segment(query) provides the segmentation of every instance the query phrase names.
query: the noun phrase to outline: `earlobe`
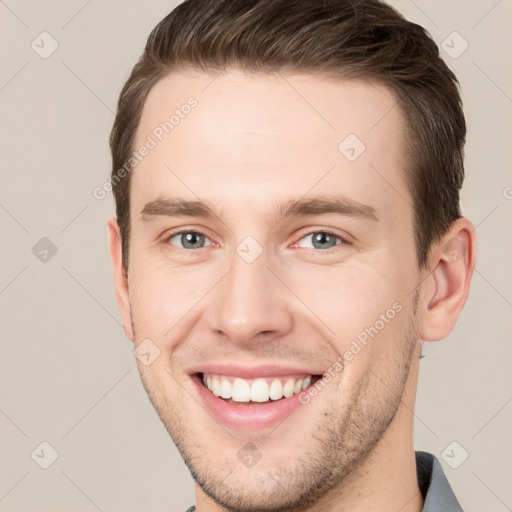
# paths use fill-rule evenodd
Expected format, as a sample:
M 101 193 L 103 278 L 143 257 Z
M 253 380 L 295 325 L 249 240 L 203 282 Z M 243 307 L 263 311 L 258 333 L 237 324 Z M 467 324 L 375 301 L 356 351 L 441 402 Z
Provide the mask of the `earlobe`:
M 131 309 L 129 295 L 127 274 L 123 265 L 122 248 L 122 241 L 119 227 L 116 216 L 112 216 L 108 221 L 109 243 L 109 249 L 112 265 L 115 291 L 118 307 L 121 315 L 124 331 L 127 337 L 132 341 L 134 340 L 134 335 L 131 318 Z
M 445 338 L 452 330 L 466 302 L 469 292 L 471 279 L 475 264 L 475 236 L 474 227 L 468 219 L 462 218 L 454 222 L 442 240 L 431 249 L 431 272 L 424 286 L 427 295 L 423 312 L 420 330 L 420 338 L 425 341 L 435 341 Z

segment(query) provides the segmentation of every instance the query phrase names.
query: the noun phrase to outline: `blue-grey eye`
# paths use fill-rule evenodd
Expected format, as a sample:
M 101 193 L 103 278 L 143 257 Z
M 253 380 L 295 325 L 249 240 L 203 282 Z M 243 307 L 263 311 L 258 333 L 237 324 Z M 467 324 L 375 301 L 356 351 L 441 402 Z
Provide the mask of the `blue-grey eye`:
M 197 249 L 201 248 L 205 246 L 205 240 L 209 241 L 208 237 L 200 233 L 195 232 L 191 231 L 185 231 L 174 235 L 169 238 L 169 243 L 173 245 L 177 245 L 185 249 Z
M 309 248 L 322 249 L 329 249 L 334 247 L 338 245 L 337 241 L 342 242 L 341 238 L 330 233 L 324 231 L 320 231 L 311 233 L 302 238 L 301 241 L 309 238 L 311 240 Z

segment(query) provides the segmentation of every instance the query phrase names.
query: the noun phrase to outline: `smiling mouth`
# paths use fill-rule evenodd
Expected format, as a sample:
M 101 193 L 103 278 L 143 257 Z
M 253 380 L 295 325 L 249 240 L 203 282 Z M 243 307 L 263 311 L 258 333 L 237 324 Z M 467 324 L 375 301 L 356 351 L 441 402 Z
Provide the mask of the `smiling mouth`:
M 233 405 L 246 406 L 260 406 L 288 398 L 298 394 L 305 390 L 319 380 L 323 376 L 319 375 L 296 375 L 263 377 L 251 379 L 213 374 L 198 373 L 197 376 L 204 387 L 214 395 Z

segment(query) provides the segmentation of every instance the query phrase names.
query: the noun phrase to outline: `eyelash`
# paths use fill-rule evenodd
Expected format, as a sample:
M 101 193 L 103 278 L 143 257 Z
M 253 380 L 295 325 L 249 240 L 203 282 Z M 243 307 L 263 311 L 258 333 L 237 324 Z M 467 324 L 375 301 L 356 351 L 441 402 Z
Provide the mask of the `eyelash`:
M 307 237 L 318 233 L 322 233 L 338 239 L 340 242 L 330 249 L 300 248 L 317 253 L 329 254 L 339 249 L 340 246 L 348 245 L 349 243 L 345 238 L 331 231 L 318 229 L 303 234 L 298 241 L 291 245 L 294 246 L 303 239 Z M 179 231 L 171 233 L 165 236 L 164 243 L 173 247 L 173 249 L 183 253 L 190 253 L 207 247 L 202 247 L 198 249 L 187 249 L 170 244 L 170 239 L 178 235 L 186 233 L 191 233 L 201 235 L 209 239 L 208 235 L 196 230 L 184 229 Z

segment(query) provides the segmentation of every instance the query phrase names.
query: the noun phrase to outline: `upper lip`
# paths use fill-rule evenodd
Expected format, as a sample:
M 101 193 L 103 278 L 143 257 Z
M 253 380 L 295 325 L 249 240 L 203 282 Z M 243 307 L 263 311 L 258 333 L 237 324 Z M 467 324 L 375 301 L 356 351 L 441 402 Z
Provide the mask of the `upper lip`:
M 240 364 L 226 363 L 208 363 L 210 364 L 199 365 L 188 369 L 189 374 L 203 373 L 208 374 L 231 376 L 250 379 L 251 378 L 279 376 L 294 375 L 320 375 L 324 372 L 311 371 L 311 369 L 298 366 L 293 367 L 275 364 L 268 364 L 253 366 L 241 366 Z

